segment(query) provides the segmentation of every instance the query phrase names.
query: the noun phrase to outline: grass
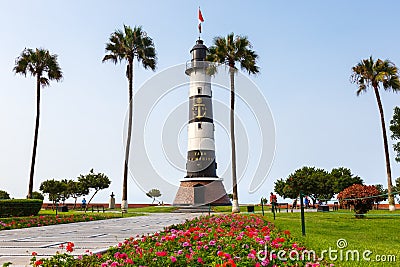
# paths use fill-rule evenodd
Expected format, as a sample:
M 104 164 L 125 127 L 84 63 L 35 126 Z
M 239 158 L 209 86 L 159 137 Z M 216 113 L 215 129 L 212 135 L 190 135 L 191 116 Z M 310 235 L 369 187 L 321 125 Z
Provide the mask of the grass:
M 169 213 L 177 209 L 177 207 L 169 206 L 147 206 L 149 207 L 137 208 L 130 208 L 128 209 L 128 213 L 138 213 L 136 212 L 145 213 Z
M 338 253 L 333 253 L 332 256 L 337 255 L 340 260 L 340 251 L 343 252 L 343 260 L 329 261 L 338 266 L 400 266 L 400 240 L 399 236 L 400 228 L 400 211 L 392 212 L 385 210 L 374 210 L 369 212 L 364 219 L 356 219 L 353 212 L 345 210 L 340 210 L 336 212 L 305 212 L 306 236 L 302 236 L 300 213 L 293 213 L 284 211 L 280 213 L 276 213 L 276 220 L 273 219 L 273 215 L 268 207 L 265 217 L 281 230 L 289 229 L 293 236 L 309 249 L 315 250 L 319 257 L 323 250 L 338 250 Z M 359 250 L 361 262 L 346 260 L 346 252 L 350 250 Z M 375 262 L 375 256 L 378 255 L 389 256 L 394 255 L 396 258 L 396 262 Z M 370 262 L 362 260 L 362 254 L 365 250 L 369 250 L 373 253 L 369 256 L 374 262 Z M 337 248 L 337 241 L 340 239 L 346 239 L 348 246 L 342 249 Z M 230 207 L 215 207 L 215 210 L 221 212 L 230 211 Z M 256 207 L 256 212 L 260 210 L 260 207 Z M 246 206 L 240 210 L 246 211 Z M 329 256 L 325 253 L 327 259 Z

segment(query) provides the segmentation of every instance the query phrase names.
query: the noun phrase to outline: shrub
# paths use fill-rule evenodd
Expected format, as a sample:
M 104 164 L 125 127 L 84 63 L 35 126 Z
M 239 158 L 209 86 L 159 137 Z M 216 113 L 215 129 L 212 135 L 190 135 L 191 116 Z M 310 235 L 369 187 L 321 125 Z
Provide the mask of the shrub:
M 32 199 L 37 199 L 44 200 L 44 195 L 39 192 L 35 191 L 32 193 Z
M 26 216 L 37 215 L 41 208 L 43 201 L 44 200 L 32 199 L 13 199 L 9 200 L 0 200 L 0 217 L 19 216 Z
M 10 199 L 10 197 L 8 193 L 6 191 L 0 190 L 0 199 Z
M 357 218 L 361 218 L 366 213 L 370 210 L 372 210 L 373 205 L 377 197 L 373 197 L 380 195 L 379 190 L 374 186 L 355 184 L 349 187 L 348 187 L 338 194 L 337 198 L 340 202 L 342 204 L 347 206 L 352 205 L 354 206 L 354 210 Z

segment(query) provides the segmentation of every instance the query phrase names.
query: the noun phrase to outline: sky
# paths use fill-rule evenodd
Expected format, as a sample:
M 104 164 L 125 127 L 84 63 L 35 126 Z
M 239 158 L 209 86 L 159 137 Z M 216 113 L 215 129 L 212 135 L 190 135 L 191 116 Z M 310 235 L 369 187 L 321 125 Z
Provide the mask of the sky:
M 214 36 L 224 36 L 231 32 L 248 37 L 259 56 L 260 73 L 254 77 L 242 72 L 242 79 L 253 82 L 253 92 L 261 92 L 260 106 L 267 108 L 263 112 L 255 101 L 246 107 L 248 99 L 238 100 L 238 143 L 244 144 L 244 162 L 239 187 L 239 202 L 254 203 L 273 190 L 274 181 L 285 177 L 304 166 L 313 166 L 329 170 L 341 166 L 349 168 L 368 184 L 386 184 L 385 167 L 382 136 L 376 101 L 372 91 L 356 97 L 356 85 L 350 83 L 351 68 L 361 60 L 369 57 L 389 59 L 396 64 L 400 64 L 398 25 L 398 12 L 400 5 L 396 0 L 373 1 L 357 0 L 321 1 L 317 0 L 295 1 L 177 1 L 117 1 L 111 5 L 109 1 L 3 1 L 0 13 L 0 99 L 0 190 L 6 190 L 13 198 L 24 198 L 27 193 L 34 130 L 35 108 L 35 81 L 31 76 L 24 77 L 13 73 L 14 62 L 24 48 L 45 48 L 56 54 L 64 75 L 63 81 L 42 89 L 41 119 L 34 185 L 34 190 L 38 190 L 41 182 L 50 179 L 74 179 L 92 169 L 106 174 L 112 182 L 109 188 L 97 194 L 94 202 L 106 202 L 113 191 L 118 203 L 121 197 L 124 151 L 124 124 L 128 103 L 128 92 L 124 64 L 101 63 L 110 33 L 127 25 L 141 25 L 154 42 L 157 52 L 158 62 L 156 72 L 144 70 L 139 64 L 135 64 L 135 98 L 142 92 L 149 98 L 159 99 L 160 90 L 144 92 L 145 87 L 155 79 L 162 87 L 164 74 L 190 59 L 190 50 L 197 38 L 197 10 L 200 5 L 204 18 L 202 38 L 207 46 L 211 46 Z M 151 111 L 146 117 L 149 129 L 145 130 L 137 122 L 135 140 L 141 139 L 155 147 L 147 152 L 163 179 L 176 186 L 184 176 L 184 170 L 169 171 L 171 163 L 164 154 L 159 156 L 157 144 L 166 133 L 162 123 L 172 117 L 187 116 L 185 101 L 189 88 L 183 84 L 179 90 L 172 90 L 154 106 L 169 115 L 159 122 Z M 229 138 L 225 113 L 229 97 L 227 91 L 214 86 L 218 174 L 223 178 L 229 191 L 230 171 Z M 147 203 L 152 201 L 143 193 L 154 187 L 160 189 L 163 195 L 160 199 L 166 203 L 171 203 L 176 192 L 157 183 L 143 184 L 143 173 L 137 174 L 135 166 L 145 166 L 133 148 L 128 193 L 128 203 Z M 186 124 L 179 123 L 173 149 L 177 150 L 179 164 L 184 164 L 186 153 Z M 387 127 L 393 114 L 393 108 L 399 104 L 399 94 L 381 91 Z M 256 191 L 248 190 L 255 171 L 260 165 L 264 171 Z M 399 166 L 391 149 L 393 179 L 400 176 Z M 260 134 L 267 138 L 267 142 L 260 146 Z M 187 79 L 181 67 L 179 81 Z M 260 158 L 261 152 L 267 152 L 269 159 Z M 140 121 L 141 113 L 137 112 L 134 119 Z

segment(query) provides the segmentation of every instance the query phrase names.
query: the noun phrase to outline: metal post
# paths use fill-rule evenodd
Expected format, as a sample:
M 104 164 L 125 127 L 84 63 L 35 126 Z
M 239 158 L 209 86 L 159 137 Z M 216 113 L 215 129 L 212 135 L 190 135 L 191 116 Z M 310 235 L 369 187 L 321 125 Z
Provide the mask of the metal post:
M 264 208 L 263 203 L 263 201 L 264 203 L 263 198 L 261 198 L 261 202 L 262 212 L 263 217 L 264 215 Z
M 276 217 L 275 210 L 275 202 L 273 202 L 271 203 L 272 207 L 272 211 L 274 219 L 274 221 Z
M 304 193 L 300 192 L 300 197 L 301 213 L 301 221 L 302 231 L 302 235 L 304 236 L 306 235 L 305 226 L 304 210 L 303 199 L 303 194 Z

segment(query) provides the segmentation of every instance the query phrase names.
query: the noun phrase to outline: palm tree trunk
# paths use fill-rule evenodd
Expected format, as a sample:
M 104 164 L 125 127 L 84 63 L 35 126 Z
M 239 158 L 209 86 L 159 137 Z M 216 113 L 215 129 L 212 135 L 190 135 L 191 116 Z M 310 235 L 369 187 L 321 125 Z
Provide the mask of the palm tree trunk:
M 230 75 L 231 97 L 231 103 L 230 116 L 230 125 L 231 147 L 231 153 L 232 181 L 233 190 L 232 191 L 233 195 L 232 212 L 235 213 L 239 213 L 240 209 L 238 199 L 237 183 L 236 166 L 236 157 L 235 138 L 234 113 L 235 99 L 235 95 L 234 78 L 235 70 L 233 66 L 230 66 Z
M 389 208 L 390 212 L 395 210 L 394 197 L 392 194 L 392 184 L 391 171 L 389 153 L 387 137 L 385 123 L 384 118 L 384 114 L 382 104 L 377 86 L 374 86 L 374 90 L 378 105 L 379 109 L 383 136 L 384 146 L 386 165 L 387 176 L 388 190 L 388 196 Z
M 124 174 L 123 181 L 123 186 L 122 199 L 121 208 L 122 212 L 127 212 L 128 207 L 127 196 L 127 186 L 128 176 L 129 168 L 128 170 L 129 162 L 130 148 L 132 128 L 133 106 L 133 60 L 129 60 L 127 68 L 127 73 L 129 84 L 129 97 L 128 102 L 129 100 L 128 122 L 128 129 L 126 145 L 125 150 Z
M 34 173 L 35 167 L 36 157 L 38 138 L 39 123 L 40 113 L 40 78 L 41 78 L 38 74 L 37 79 L 37 91 L 36 112 L 36 118 L 35 127 L 34 140 L 32 156 L 29 183 L 28 193 L 27 198 L 30 199 L 32 198 L 33 186 Z

